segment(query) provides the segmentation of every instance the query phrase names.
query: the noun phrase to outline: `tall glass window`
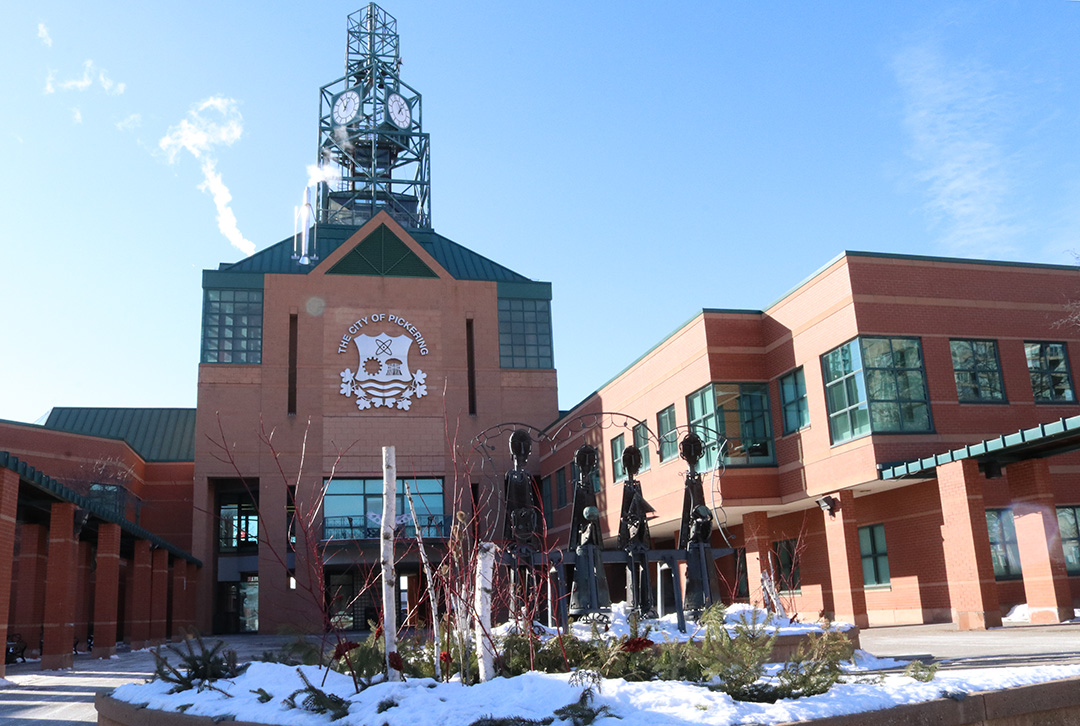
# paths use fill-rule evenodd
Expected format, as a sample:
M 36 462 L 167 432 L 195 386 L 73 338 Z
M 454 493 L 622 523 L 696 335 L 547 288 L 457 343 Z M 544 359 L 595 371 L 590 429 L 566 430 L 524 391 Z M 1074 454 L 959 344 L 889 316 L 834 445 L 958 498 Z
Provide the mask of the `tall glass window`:
M 1058 403 L 1075 401 L 1065 344 L 1048 342 L 1025 342 L 1025 350 L 1035 403 Z
M 568 502 L 565 468 L 559 468 L 555 474 L 555 486 L 557 507 L 561 508 L 566 506 Z
M 888 585 L 890 581 L 889 567 L 884 527 L 882 523 L 858 528 L 858 532 L 863 573 L 864 585 L 869 586 L 877 586 Z
M 657 413 L 657 427 L 660 444 L 660 458 L 661 462 L 667 461 L 675 457 L 678 451 L 678 445 L 674 404 Z
M 262 290 L 205 289 L 204 295 L 201 363 L 261 364 L 263 295 Z
M 552 332 L 549 300 L 498 298 L 500 367 L 505 368 L 534 369 L 553 369 Z
M 716 464 L 719 437 L 721 433 L 716 416 L 716 394 L 711 384 L 691 394 L 687 398 L 687 411 L 690 430 L 699 436 L 705 445 L 704 455 L 697 465 L 697 471 L 710 471 Z
M 728 465 L 769 465 L 775 463 L 770 410 L 767 383 L 746 383 L 734 384 L 714 383 L 717 429 L 727 440 L 724 463 Z
M 995 577 L 998 580 L 1016 579 L 1022 576 L 1017 539 L 1012 512 L 1007 509 L 991 509 L 986 511 L 986 517 Z
M 378 538 L 381 532 L 383 479 L 365 479 L 334 479 L 327 484 L 323 502 L 324 526 L 324 538 L 337 540 Z M 414 507 L 425 537 L 444 537 L 448 535 L 449 518 L 443 514 L 443 479 L 408 479 Z M 398 479 L 396 509 L 398 516 L 395 526 L 406 537 L 415 536 L 415 525 L 405 495 L 405 479 Z
M 634 444 L 640 452 L 642 458 L 641 471 L 647 471 L 650 467 L 650 446 L 647 427 L 644 423 L 633 426 L 633 434 Z
M 612 439 L 610 443 L 612 462 L 613 482 L 618 482 L 626 478 L 626 471 L 622 459 L 623 453 L 625 449 L 624 435 L 620 434 Z
M 958 398 L 959 402 L 1005 402 L 1005 398 L 1000 365 L 996 342 L 991 340 L 950 340 L 950 347 Z
M 554 509 L 552 505 L 552 484 L 551 477 L 547 476 L 542 479 L 541 484 L 541 495 L 544 519 L 547 528 L 551 527 L 553 519 L 553 513 Z
M 925 432 L 933 430 L 919 340 L 911 338 L 863 337 L 842 345 L 822 357 L 826 389 L 826 400 L 830 418 L 830 431 L 834 445 L 871 433 Z
M 1065 556 L 1067 573 L 1072 576 L 1080 575 L 1080 507 L 1076 506 L 1057 507 L 1057 515 L 1061 540 Z
M 789 434 L 804 428 L 809 425 L 809 417 L 803 368 L 801 367 L 779 378 L 779 383 L 783 416 L 784 434 Z
M 801 576 L 799 564 L 798 539 L 788 539 L 775 542 L 773 548 L 773 556 L 776 563 L 776 574 L 777 578 L 776 585 L 777 590 L 793 592 L 801 590 Z
M 219 536 L 219 551 L 231 553 L 257 550 L 259 534 L 258 506 L 247 493 L 236 493 L 234 494 L 220 494 L 218 500 Z

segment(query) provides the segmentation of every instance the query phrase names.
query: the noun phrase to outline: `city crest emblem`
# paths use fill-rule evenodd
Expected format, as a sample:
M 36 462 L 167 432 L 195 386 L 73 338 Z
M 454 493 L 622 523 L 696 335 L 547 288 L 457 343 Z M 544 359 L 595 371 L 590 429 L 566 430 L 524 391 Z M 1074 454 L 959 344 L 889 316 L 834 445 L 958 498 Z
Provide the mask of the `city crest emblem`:
M 402 410 L 409 410 L 414 399 L 427 395 L 426 374 L 421 370 L 409 371 L 409 353 L 414 341 L 408 335 L 392 336 L 383 333 L 376 336 L 361 334 L 353 338 L 359 357 L 358 371 L 354 372 L 348 368 L 341 372 L 341 384 L 340 393 L 348 397 L 355 395 L 358 409 L 363 410 L 373 408 L 394 408 Z

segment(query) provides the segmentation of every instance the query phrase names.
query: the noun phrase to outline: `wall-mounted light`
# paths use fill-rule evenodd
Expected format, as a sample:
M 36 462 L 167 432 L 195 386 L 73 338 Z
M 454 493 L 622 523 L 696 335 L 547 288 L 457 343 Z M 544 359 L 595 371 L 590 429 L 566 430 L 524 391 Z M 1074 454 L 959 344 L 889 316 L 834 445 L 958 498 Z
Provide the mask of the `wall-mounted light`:
M 835 516 L 836 511 L 839 509 L 839 501 L 835 498 L 831 496 L 826 496 L 816 500 L 817 504 L 822 511 L 827 513 L 831 516 Z

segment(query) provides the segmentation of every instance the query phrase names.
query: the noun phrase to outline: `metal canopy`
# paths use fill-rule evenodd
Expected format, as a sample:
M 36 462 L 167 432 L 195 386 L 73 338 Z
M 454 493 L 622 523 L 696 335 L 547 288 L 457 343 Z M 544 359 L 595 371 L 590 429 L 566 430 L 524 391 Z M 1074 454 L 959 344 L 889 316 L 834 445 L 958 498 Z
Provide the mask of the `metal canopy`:
M 936 466 L 966 459 L 975 459 L 982 465 L 992 463 L 1001 466 L 1028 459 L 1044 458 L 1080 449 L 1080 416 L 1074 416 L 994 438 L 937 455 L 900 463 L 879 465 L 879 479 L 890 480 L 915 477 L 924 478 L 933 477 Z

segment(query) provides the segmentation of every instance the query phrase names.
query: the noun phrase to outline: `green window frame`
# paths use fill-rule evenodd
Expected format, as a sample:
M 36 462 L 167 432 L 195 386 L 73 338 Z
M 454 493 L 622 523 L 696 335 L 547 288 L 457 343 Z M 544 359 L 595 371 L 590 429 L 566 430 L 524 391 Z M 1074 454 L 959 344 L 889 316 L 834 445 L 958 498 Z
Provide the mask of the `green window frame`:
M 1025 352 L 1035 403 L 1053 404 L 1058 403 L 1074 403 L 1075 399 L 1065 342 L 1025 342 Z
M 1063 506 L 1057 508 L 1057 514 L 1060 536 L 1065 556 L 1067 574 L 1071 576 L 1080 576 L 1080 506 Z
M 378 538 L 381 525 L 383 485 L 382 478 L 357 478 L 353 479 L 335 478 L 325 482 L 323 501 L 324 538 L 339 540 Z M 415 527 L 405 495 L 405 481 L 409 482 L 413 503 L 425 537 L 445 537 L 448 533 L 447 517 L 444 513 L 443 478 L 399 478 L 396 483 L 396 512 L 403 517 L 405 536 L 415 536 Z
M 552 482 L 550 476 L 546 476 L 541 481 L 541 497 L 545 524 L 548 529 L 552 526 L 553 516 L 554 509 L 552 505 Z
M 650 449 L 648 431 L 646 424 L 641 423 L 633 426 L 633 442 L 640 452 L 642 460 L 640 472 L 647 471 L 650 467 Z
M 201 350 L 200 362 L 204 363 L 227 364 L 260 364 L 262 351 L 263 311 L 263 291 L 256 289 L 204 289 Z
M 830 434 L 834 445 L 872 433 L 894 433 L 933 432 L 933 427 L 920 342 L 918 338 L 873 336 L 857 338 L 823 355 L 822 365 L 830 423 Z
M 556 507 L 561 508 L 567 506 L 567 492 L 565 468 L 560 468 L 555 473 Z
M 665 462 L 677 456 L 678 450 L 677 429 L 674 403 L 657 413 L 657 427 L 660 444 L 660 461 Z
M 714 468 L 717 459 L 718 439 L 722 434 L 716 416 L 716 394 L 711 383 L 686 397 L 686 401 L 689 429 L 700 437 L 705 446 L 702 458 L 697 465 L 697 471 L 709 471 Z
M 958 399 L 961 403 L 1007 403 L 1004 391 L 1000 362 L 996 340 L 951 339 L 950 348 Z
M 549 300 L 509 298 L 498 298 L 498 307 L 500 367 L 506 369 L 553 369 L 552 325 Z
M 809 415 L 803 367 L 799 367 L 779 378 L 779 386 L 783 419 L 783 431 L 785 435 L 793 433 L 809 426 Z
M 858 534 L 863 575 L 864 585 L 868 587 L 890 585 L 890 576 L 884 524 L 875 524 L 858 528 Z
M 625 441 L 623 433 L 611 439 L 610 445 L 612 461 L 613 482 L 617 483 L 627 477 L 626 470 L 622 460 L 623 453 L 625 449 Z
M 716 383 L 712 385 L 715 396 L 716 420 L 715 429 L 728 440 L 724 452 L 724 465 L 729 466 L 758 466 L 775 464 L 775 450 L 771 425 L 772 420 L 767 383 Z
M 799 563 L 798 539 L 785 539 L 773 543 L 773 554 L 776 564 L 776 587 L 778 591 L 787 592 L 799 592 L 801 588 L 801 575 Z
M 989 509 L 985 512 L 995 578 L 995 580 L 1010 580 L 1022 578 L 1022 574 L 1017 539 L 1012 511 L 1008 509 Z

